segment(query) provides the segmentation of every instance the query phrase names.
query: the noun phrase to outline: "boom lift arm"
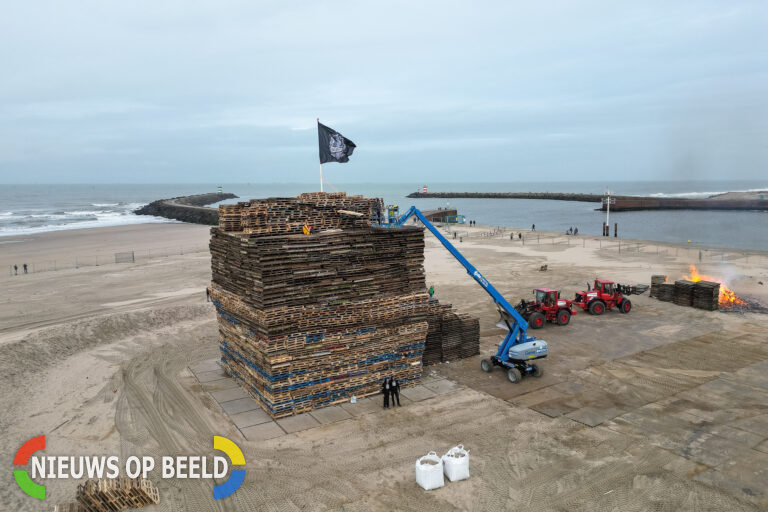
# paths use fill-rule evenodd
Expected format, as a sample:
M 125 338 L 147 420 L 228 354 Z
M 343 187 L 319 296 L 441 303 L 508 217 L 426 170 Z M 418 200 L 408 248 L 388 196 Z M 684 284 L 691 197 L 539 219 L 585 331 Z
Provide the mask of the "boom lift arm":
M 418 218 L 422 223 L 440 242 L 466 270 L 469 275 L 489 294 L 494 301 L 501 316 L 498 326 L 504 326 L 508 329 L 505 339 L 500 343 L 496 355 L 491 357 L 491 361 L 483 360 L 482 365 L 484 371 L 490 371 L 493 365 L 507 367 L 509 380 L 516 383 L 522 375 L 532 374 L 536 376 L 541 376 L 541 370 L 535 365 L 529 364 L 529 360 L 547 357 L 547 343 L 534 337 L 527 337 L 528 323 L 503 296 L 439 231 L 416 207 L 412 206 L 408 211 L 395 222 L 388 225 L 392 227 L 400 227 L 412 216 Z

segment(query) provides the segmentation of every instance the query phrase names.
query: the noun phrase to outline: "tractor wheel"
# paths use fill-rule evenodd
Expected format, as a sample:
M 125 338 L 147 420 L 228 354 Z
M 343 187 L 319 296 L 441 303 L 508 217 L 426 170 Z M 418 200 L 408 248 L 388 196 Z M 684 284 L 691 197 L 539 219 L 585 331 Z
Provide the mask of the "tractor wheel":
M 481 362 L 481 367 L 482 371 L 488 373 L 492 371 L 493 370 L 493 366 L 490 360 L 484 358 Z
M 605 310 L 605 304 L 601 301 L 595 301 L 590 304 L 589 309 L 589 310 L 592 315 L 601 315 Z
M 533 369 L 532 373 L 531 373 L 533 377 L 538 378 L 540 378 L 543 374 L 543 370 L 536 364 L 531 364 L 531 368 Z
M 629 313 L 632 307 L 632 305 L 629 299 L 624 298 L 620 304 L 619 305 L 619 309 L 621 313 Z
M 508 370 L 507 375 L 510 382 L 514 383 L 518 383 L 521 381 L 522 377 L 521 372 L 516 368 L 512 368 Z
M 535 312 L 530 315 L 528 322 L 533 329 L 539 329 L 543 327 L 545 322 L 545 315 L 540 312 Z
M 557 316 L 557 321 L 558 325 L 563 326 L 567 325 L 569 322 L 571 317 L 571 313 L 566 309 L 562 309 L 558 311 Z

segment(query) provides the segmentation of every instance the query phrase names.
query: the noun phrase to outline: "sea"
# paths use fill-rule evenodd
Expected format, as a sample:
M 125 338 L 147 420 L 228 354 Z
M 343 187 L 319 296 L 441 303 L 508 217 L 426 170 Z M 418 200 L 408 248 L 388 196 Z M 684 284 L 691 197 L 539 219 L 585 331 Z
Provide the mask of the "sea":
M 606 183 L 584 182 L 444 183 L 336 183 L 326 187 L 326 191 L 337 191 L 383 198 L 386 204 L 397 204 L 403 212 L 412 204 L 421 209 L 456 208 L 459 213 L 479 224 L 530 229 L 535 223 L 536 229 L 563 232 L 574 226 L 583 234 L 599 235 L 606 213 L 597 211 L 598 203 L 543 200 L 512 199 L 409 199 L 407 195 L 424 187 L 434 192 L 557 192 L 602 194 L 607 190 L 618 195 L 701 198 L 730 191 L 747 191 L 768 190 L 768 178 L 764 180 L 740 181 L 647 181 Z M 217 191 L 217 186 L 240 197 L 226 202 L 258 198 L 295 196 L 300 193 L 319 190 L 318 183 L 248 183 L 240 184 L 213 183 L 209 184 L 126 184 L 0 185 L 0 247 L 10 241 L 9 236 L 30 235 L 50 231 L 169 221 L 162 218 L 134 215 L 134 209 L 157 199 Z M 744 249 L 768 250 L 768 211 L 637 211 L 611 213 L 610 223 L 618 223 L 619 237 Z

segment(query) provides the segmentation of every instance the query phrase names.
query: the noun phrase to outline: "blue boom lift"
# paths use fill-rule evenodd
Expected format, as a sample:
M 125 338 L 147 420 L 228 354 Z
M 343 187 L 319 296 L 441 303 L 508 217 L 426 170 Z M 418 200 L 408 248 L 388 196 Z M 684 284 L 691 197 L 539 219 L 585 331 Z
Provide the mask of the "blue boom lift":
M 416 207 L 412 206 L 405 214 L 395 221 L 385 225 L 389 227 L 400 227 L 412 216 L 418 218 L 466 270 L 469 275 L 491 296 L 496 305 L 501 317 L 496 325 L 508 330 L 505 338 L 499 345 L 497 353 L 489 359 L 482 359 L 481 364 L 482 371 L 491 372 L 494 366 L 500 366 L 506 369 L 508 378 L 513 383 L 519 382 L 523 376 L 531 376 L 538 377 L 542 376 L 542 370 L 535 364 L 530 361 L 546 357 L 548 352 L 547 343 L 543 340 L 526 336 L 528 323 L 518 312 L 488 281 L 437 229 Z

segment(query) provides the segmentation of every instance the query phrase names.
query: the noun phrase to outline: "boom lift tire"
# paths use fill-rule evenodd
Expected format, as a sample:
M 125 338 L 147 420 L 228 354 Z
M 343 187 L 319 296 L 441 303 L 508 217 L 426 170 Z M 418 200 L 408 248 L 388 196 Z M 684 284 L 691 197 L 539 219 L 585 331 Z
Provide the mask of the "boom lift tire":
M 530 315 L 528 322 L 532 329 L 539 329 L 543 327 L 545 323 L 545 315 L 540 312 L 535 312 Z
M 510 382 L 514 383 L 518 383 L 522 380 L 522 376 L 520 371 L 516 368 L 512 368 L 508 370 L 507 375 Z
M 591 303 L 589 307 L 589 310 L 592 315 L 600 316 L 605 310 L 605 305 L 602 301 L 598 300 L 596 300 Z
M 493 364 L 487 359 L 483 359 L 481 362 L 481 368 L 483 372 L 490 373 L 493 369 Z
M 532 373 L 531 373 L 533 377 L 538 378 L 540 378 L 543 374 L 543 370 L 536 364 L 530 364 L 533 369 Z
M 566 309 L 562 309 L 557 312 L 557 324 L 561 326 L 566 326 L 569 322 L 571 317 L 571 313 Z

